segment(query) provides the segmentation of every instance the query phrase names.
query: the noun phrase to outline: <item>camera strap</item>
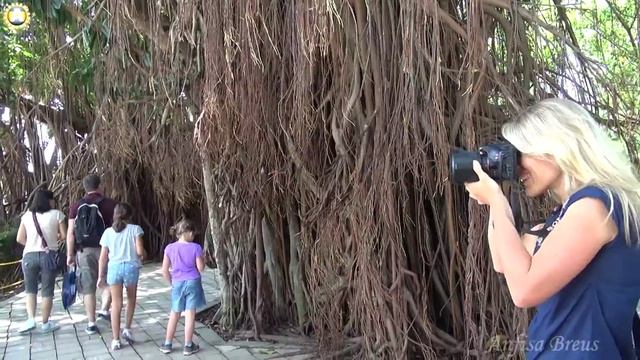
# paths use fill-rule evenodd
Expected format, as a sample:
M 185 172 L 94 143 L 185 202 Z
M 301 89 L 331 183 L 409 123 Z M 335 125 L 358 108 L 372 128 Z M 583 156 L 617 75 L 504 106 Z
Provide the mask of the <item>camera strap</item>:
M 519 192 L 514 185 L 511 185 L 509 191 L 509 201 L 513 216 L 514 220 L 514 225 L 518 232 L 520 232 L 523 226 L 523 221 L 521 212 L 521 205 L 519 196 Z
M 553 228 L 546 226 L 547 219 L 537 219 L 526 221 L 526 223 L 522 217 L 522 209 L 520 199 L 520 190 L 517 186 L 511 185 L 509 188 L 509 204 L 511 207 L 511 212 L 513 215 L 514 226 L 518 232 L 534 235 L 534 236 L 544 238 L 550 233 Z M 546 225 L 542 229 L 534 230 L 530 229 L 540 224 Z M 561 207 L 559 207 L 553 212 L 559 211 Z
M 545 223 L 543 228 L 539 230 L 535 231 L 529 231 L 528 233 L 532 234 L 537 236 L 537 237 L 533 253 L 534 254 L 539 250 L 542 244 L 545 239 L 557 225 L 560 221 L 564 215 L 566 211 L 566 205 L 568 202 L 568 200 L 564 202 L 561 208 L 555 210 L 549 220 Z M 553 219 L 550 225 L 551 218 Z

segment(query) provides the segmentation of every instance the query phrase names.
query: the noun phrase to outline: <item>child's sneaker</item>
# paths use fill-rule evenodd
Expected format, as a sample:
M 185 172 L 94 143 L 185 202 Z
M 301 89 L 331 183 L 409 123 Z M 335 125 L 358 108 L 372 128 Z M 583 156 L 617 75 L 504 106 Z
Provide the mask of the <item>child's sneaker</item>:
M 172 344 L 170 343 L 163 343 L 159 348 L 159 350 L 165 354 L 168 354 L 172 352 Z
M 59 325 L 52 321 L 48 321 L 47 323 L 43 323 L 41 329 L 42 332 L 44 333 L 48 333 L 53 332 L 59 329 Z
M 135 342 L 130 329 L 129 329 L 126 328 L 121 331 L 121 337 L 127 342 L 131 344 Z
M 26 333 L 32 330 L 36 327 L 36 323 L 34 319 L 28 319 L 18 330 L 18 332 L 22 334 L 25 333 Z
M 98 327 L 94 324 L 88 324 L 86 328 L 85 327 L 85 331 L 88 335 L 92 335 L 98 333 L 99 331 Z
M 109 311 L 98 310 L 96 313 L 96 314 L 98 317 L 98 318 L 103 320 L 111 322 L 110 321 L 111 319 Z
M 200 349 L 200 348 L 197 344 L 193 343 L 190 345 L 185 345 L 184 348 L 183 355 L 191 355 L 198 352 Z
M 111 350 L 113 351 L 120 350 L 122 346 L 120 340 L 115 340 L 114 338 L 111 343 Z

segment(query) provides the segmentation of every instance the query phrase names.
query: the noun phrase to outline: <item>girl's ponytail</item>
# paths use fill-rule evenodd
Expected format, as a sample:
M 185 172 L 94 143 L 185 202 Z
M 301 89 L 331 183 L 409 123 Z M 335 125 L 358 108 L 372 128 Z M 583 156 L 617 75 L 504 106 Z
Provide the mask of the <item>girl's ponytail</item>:
M 195 233 L 195 225 L 192 221 L 187 219 L 182 219 L 184 220 L 181 220 L 169 229 L 169 232 L 172 237 L 179 237 L 184 233 L 190 231 Z
M 118 203 L 114 209 L 113 222 L 112 228 L 118 233 L 122 231 L 127 225 L 131 218 L 132 214 L 132 210 L 131 206 L 125 203 Z

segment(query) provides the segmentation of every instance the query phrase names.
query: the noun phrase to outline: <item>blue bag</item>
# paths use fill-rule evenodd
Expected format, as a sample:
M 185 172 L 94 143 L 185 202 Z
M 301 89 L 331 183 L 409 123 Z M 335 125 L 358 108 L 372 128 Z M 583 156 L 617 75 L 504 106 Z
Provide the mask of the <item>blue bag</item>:
M 62 297 L 62 301 L 64 309 L 68 311 L 68 308 L 75 303 L 77 291 L 76 282 L 76 266 L 73 269 L 64 274 L 63 280 Z

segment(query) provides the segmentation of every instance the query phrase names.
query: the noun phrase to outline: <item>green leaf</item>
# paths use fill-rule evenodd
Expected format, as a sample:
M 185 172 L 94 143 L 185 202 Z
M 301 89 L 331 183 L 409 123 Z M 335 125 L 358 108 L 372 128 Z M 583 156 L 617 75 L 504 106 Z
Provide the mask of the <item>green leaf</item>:
M 143 60 L 143 64 L 147 67 L 151 67 L 152 63 L 151 54 L 145 52 Z
M 57 13 L 53 6 L 48 6 L 47 9 L 47 17 L 51 19 L 56 19 L 57 15 Z
M 109 26 L 106 22 L 102 22 L 100 26 L 102 33 L 103 36 L 108 40 L 110 37 L 110 30 Z
M 62 6 L 63 5 L 63 1 L 61 0 L 52 0 L 51 4 L 52 6 L 55 10 L 59 10 Z

